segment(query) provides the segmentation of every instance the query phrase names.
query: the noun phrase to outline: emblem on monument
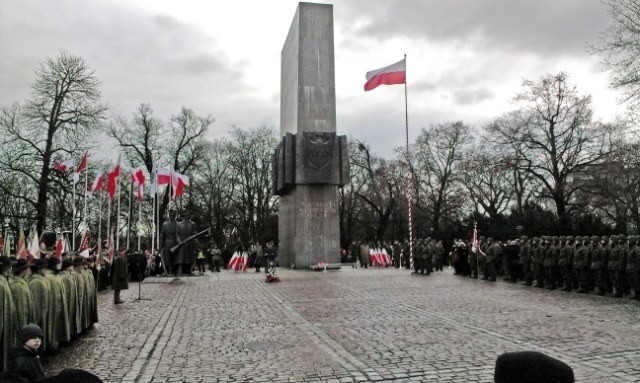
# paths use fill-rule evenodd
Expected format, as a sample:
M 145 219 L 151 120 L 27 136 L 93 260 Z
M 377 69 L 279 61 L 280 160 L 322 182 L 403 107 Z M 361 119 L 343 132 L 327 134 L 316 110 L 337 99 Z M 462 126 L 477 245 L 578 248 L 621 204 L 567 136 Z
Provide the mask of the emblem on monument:
M 335 133 L 329 132 L 322 132 L 316 133 L 308 132 L 304 132 L 304 137 L 307 156 L 312 165 L 320 169 L 327 165 L 331 161 L 333 152 L 334 145 Z

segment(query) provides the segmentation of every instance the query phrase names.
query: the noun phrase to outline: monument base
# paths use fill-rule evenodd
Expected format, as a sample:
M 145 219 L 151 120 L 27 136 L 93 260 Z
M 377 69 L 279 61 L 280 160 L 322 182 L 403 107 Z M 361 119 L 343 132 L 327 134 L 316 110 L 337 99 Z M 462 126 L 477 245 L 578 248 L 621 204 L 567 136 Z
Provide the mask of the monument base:
M 340 263 L 338 202 L 338 185 L 297 185 L 288 193 L 280 197 L 278 226 L 280 242 L 279 247 L 279 259 L 281 267 L 309 268 L 320 263 Z

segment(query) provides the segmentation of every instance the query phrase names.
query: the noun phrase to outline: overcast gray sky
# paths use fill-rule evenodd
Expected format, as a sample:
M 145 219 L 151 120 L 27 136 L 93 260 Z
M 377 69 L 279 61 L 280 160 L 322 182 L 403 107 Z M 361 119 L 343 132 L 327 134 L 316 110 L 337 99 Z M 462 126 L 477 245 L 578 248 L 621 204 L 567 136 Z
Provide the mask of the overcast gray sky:
M 610 22 L 606 7 L 598 0 L 337 0 L 329 3 L 334 4 L 337 116 L 338 132 L 368 141 L 376 153 L 391 157 L 393 147 L 404 145 L 404 89 L 401 85 L 381 86 L 370 92 L 363 92 L 365 72 L 397 62 L 407 53 L 407 73 L 410 140 L 416 137 L 422 127 L 458 119 L 477 127 L 513 108 L 512 98 L 520 91 L 523 79 L 536 80 L 547 73 L 568 72 L 581 95 L 592 94 L 595 119 L 610 121 L 624 110 L 617 102 L 618 93 L 608 88 L 609 76 L 599 64 L 601 58 L 588 54 L 587 42 L 595 42 Z M 268 126 L 279 131 L 280 85 L 280 53 L 298 2 L 291 0 L 264 1 L 172 0 L 1 0 L 0 5 L 0 106 L 23 101 L 28 98 L 36 67 L 48 57 L 55 57 L 61 49 L 84 58 L 102 82 L 103 99 L 110 105 L 112 113 L 131 117 L 141 103 L 149 103 L 157 116 L 166 120 L 183 106 L 193 109 L 199 115 L 212 115 L 216 121 L 209 134 L 211 139 L 228 134 L 232 124 L 241 128 Z

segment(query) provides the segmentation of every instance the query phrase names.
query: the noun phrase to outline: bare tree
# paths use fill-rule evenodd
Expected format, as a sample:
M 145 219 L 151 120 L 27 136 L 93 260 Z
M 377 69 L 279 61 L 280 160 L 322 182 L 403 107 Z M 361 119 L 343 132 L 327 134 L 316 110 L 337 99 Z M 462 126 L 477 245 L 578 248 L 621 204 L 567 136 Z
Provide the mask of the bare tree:
M 415 150 L 416 164 L 415 175 L 419 191 L 417 207 L 426 212 L 431 222 L 434 236 L 440 236 L 443 220 L 457 213 L 456 209 L 460 207 L 463 199 L 460 192 L 461 185 L 457 185 L 462 178 L 461 167 L 465 151 L 471 142 L 470 128 L 461 121 L 433 125 L 428 129 L 423 128 L 416 141 Z
M 614 88 L 622 89 L 625 93 L 626 97 L 624 101 L 630 101 L 634 107 L 640 103 L 640 43 L 640 3 L 636 0 L 602 0 L 608 7 L 608 11 L 613 20 L 612 24 L 602 35 L 600 41 L 592 45 L 591 52 L 602 54 L 604 63 L 612 70 L 612 76 L 611 83 Z
M 264 241 L 265 225 L 269 216 L 275 213 L 275 207 L 276 199 L 273 195 L 271 173 L 271 156 L 277 144 L 275 132 L 270 128 L 263 127 L 258 129 L 244 130 L 235 127 L 231 133 L 228 152 L 230 168 L 236 173 L 237 178 L 236 191 L 233 195 L 235 208 L 233 216 L 229 218 L 234 220 L 243 240 L 251 240 Z
M 591 97 L 578 95 L 575 87 L 570 82 L 567 74 L 562 72 L 555 75 L 546 75 L 537 82 L 527 81 L 523 83 L 524 90 L 516 99 L 523 104 L 520 110 L 494 122 L 488 129 L 503 143 L 510 146 L 517 161 L 517 168 L 528 173 L 537 179 L 543 185 L 542 196 L 555 202 L 556 212 L 561 225 L 566 225 L 569 221 L 569 209 L 575 193 L 584 185 L 580 182 L 573 182 L 578 178 L 582 177 L 589 167 L 597 163 L 606 157 L 609 150 L 606 129 L 600 124 L 592 123 Z
M 462 180 L 475 207 L 477 214 L 484 214 L 488 215 L 490 219 L 496 219 L 507 210 L 512 199 L 513 193 L 513 188 L 512 173 L 508 165 L 504 163 L 503 158 L 494 152 L 484 151 L 478 151 L 463 160 L 461 166 L 466 170 L 462 172 Z
M 47 223 L 48 209 L 48 199 L 51 185 L 54 181 L 52 165 L 54 160 L 67 158 L 85 151 L 95 141 L 88 138 L 103 124 L 107 107 L 100 102 L 100 83 L 95 74 L 82 58 L 62 52 L 54 59 L 47 59 L 36 72 L 36 77 L 31 98 L 22 107 L 15 105 L 1 110 L 0 123 L 4 134 L 0 159 L 0 165 L 6 171 L 15 173 L 20 180 L 33 187 L 35 195 L 12 195 L 33 207 L 38 231 L 42 232 Z M 6 194 L 11 190 L 3 189 Z
M 372 155 L 368 146 L 361 142 L 356 141 L 353 145 L 356 149 L 351 152 L 351 164 L 362 171 L 355 171 L 352 181 L 357 185 L 361 185 L 356 189 L 355 195 L 365 203 L 372 211 L 375 217 L 374 225 L 375 240 L 383 240 L 389 224 L 391 215 L 397 207 L 397 200 L 400 192 L 401 180 L 399 172 L 399 168 L 400 164 L 396 161 L 388 160 Z

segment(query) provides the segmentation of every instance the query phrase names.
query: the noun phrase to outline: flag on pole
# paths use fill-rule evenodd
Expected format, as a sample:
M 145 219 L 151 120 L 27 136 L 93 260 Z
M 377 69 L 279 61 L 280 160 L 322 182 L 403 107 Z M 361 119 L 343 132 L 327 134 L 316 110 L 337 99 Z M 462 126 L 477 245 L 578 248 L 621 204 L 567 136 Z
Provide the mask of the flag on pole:
M 89 256 L 89 244 L 90 234 L 88 229 L 85 229 L 82 236 L 80 246 L 78 250 L 79 253 L 81 257 L 88 258 Z
M 32 231 L 31 236 L 29 248 L 28 250 L 31 256 L 36 259 L 40 259 L 40 239 L 38 235 L 35 226 Z
M 404 84 L 406 81 L 406 59 L 403 60 L 382 68 L 370 71 L 366 73 L 366 79 L 367 81 L 364 86 L 364 91 L 369 91 L 374 89 L 380 85 L 385 85 Z
M 115 196 L 117 186 L 117 182 L 120 174 L 120 156 L 119 156 L 117 164 L 113 165 L 113 163 L 110 170 L 107 174 L 107 191 L 111 199 Z
M 80 178 L 80 173 L 85 170 L 86 170 L 87 166 L 87 153 L 85 153 L 81 161 L 81 162 L 76 169 L 74 175 L 74 183 L 78 182 Z
M 63 253 L 67 251 L 66 250 L 65 246 L 66 244 L 62 236 L 59 236 L 56 241 L 56 247 L 54 255 L 56 258 L 61 259 Z
M 143 198 L 144 184 L 146 180 L 143 169 L 141 168 L 131 168 L 131 181 L 133 186 L 137 188 L 137 193 L 136 197 L 138 201 L 142 201 Z
M 476 253 L 479 247 L 479 245 L 477 233 L 477 229 L 474 227 L 472 235 L 473 236 L 472 241 L 472 250 L 475 254 Z
M 24 233 L 22 229 L 20 229 L 18 243 L 17 252 L 16 250 L 17 257 L 15 258 L 20 259 L 28 259 L 29 257 L 29 251 L 27 250 L 25 237 Z
M 69 160 L 65 160 L 60 163 L 56 161 L 54 161 L 54 168 L 59 171 L 62 172 L 73 169 L 75 167 L 74 162 L 72 159 L 67 159 Z
M 180 173 L 173 171 L 171 175 L 171 181 L 173 193 L 173 197 L 174 199 L 184 194 L 186 186 L 189 186 L 189 177 Z
M 156 170 L 157 180 L 157 185 L 167 185 L 171 183 L 172 177 L 172 171 L 169 170 L 165 168 L 158 167 Z
M 100 169 L 97 173 L 95 178 L 92 184 L 88 186 L 87 190 L 85 194 L 88 196 L 92 196 L 93 193 L 102 189 L 103 187 L 103 171 L 101 170 Z
M 3 245 L 3 255 L 9 257 L 11 256 L 11 238 L 8 231 L 8 227 L 6 232 L 5 230 L 5 233 Z

